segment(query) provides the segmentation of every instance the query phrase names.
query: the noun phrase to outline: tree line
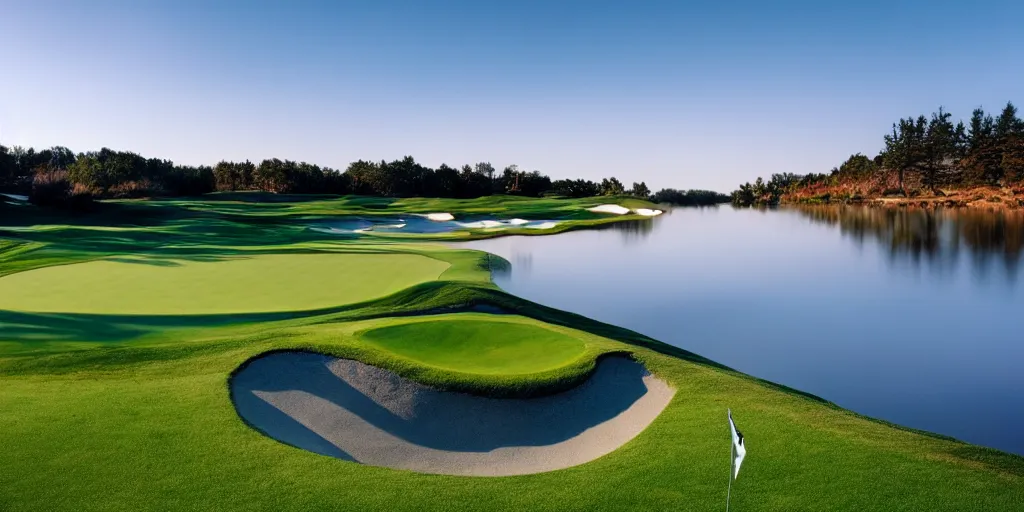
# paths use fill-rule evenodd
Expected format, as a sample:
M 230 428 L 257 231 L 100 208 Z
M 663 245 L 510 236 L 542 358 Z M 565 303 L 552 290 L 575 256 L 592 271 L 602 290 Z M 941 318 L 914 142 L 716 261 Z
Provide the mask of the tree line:
M 507 194 L 533 197 L 556 196 L 572 198 L 626 195 L 683 205 L 715 204 L 727 201 L 728 197 L 708 191 L 681 191 L 666 189 L 653 194 L 644 182 L 635 182 L 628 188 L 614 176 L 597 182 L 583 179 L 552 179 L 536 170 L 527 172 L 512 164 L 499 171 L 487 161 L 457 168 L 444 164 L 435 169 L 421 164 L 410 156 L 390 162 L 359 160 L 351 163 L 344 171 L 302 162 L 272 158 L 259 163 L 222 161 L 214 166 L 182 166 L 167 160 L 144 157 L 136 153 L 107 149 L 77 154 L 65 147 L 55 147 L 38 151 L 32 148 L 0 146 L 0 189 L 29 195 L 31 202 L 42 205 L 81 207 L 98 198 L 132 198 L 162 196 L 194 196 L 217 191 L 255 191 L 296 194 L 353 194 L 390 197 L 425 197 L 472 198 L 495 194 Z
M 864 183 L 870 192 L 881 195 L 910 195 L 926 191 L 941 195 L 939 187 L 1003 186 L 1024 181 L 1024 125 L 1015 106 L 1010 101 L 995 118 L 980 108 L 974 110 L 968 123 L 953 123 L 951 114 L 941 107 L 929 117 L 923 115 L 901 119 L 893 124 L 891 132 L 883 137 L 884 147 L 873 159 L 859 153 L 851 156 L 842 164 L 828 173 L 800 175 L 789 173 L 774 174 L 766 181 L 759 177 L 754 183 L 745 183 L 732 193 L 732 202 L 737 205 L 776 204 L 785 193 L 844 183 Z

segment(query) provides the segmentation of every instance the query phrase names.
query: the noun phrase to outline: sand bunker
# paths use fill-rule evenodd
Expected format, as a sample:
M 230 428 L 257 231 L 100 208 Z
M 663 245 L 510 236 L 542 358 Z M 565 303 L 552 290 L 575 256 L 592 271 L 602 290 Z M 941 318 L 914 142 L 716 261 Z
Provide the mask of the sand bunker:
M 431 213 L 423 215 L 428 219 L 432 221 L 437 221 L 441 222 L 454 220 L 454 216 L 450 213 Z
M 608 213 L 618 215 L 624 215 L 629 213 L 630 209 L 619 205 L 613 204 L 604 204 L 587 209 L 588 211 L 596 213 Z
M 314 452 L 366 464 L 437 474 L 496 476 L 538 473 L 575 466 L 608 454 L 642 432 L 667 406 L 675 392 L 668 384 L 650 374 L 640 363 L 618 356 L 603 359 L 587 382 L 563 393 L 534 399 L 494 399 L 437 390 L 400 377 L 388 371 L 356 361 L 303 352 L 273 353 L 252 361 L 231 379 L 231 393 L 237 412 L 248 423 L 274 439 Z
M 456 223 L 461 227 L 473 229 L 498 229 L 513 228 L 548 229 L 554 227 L 558 224 L 556 221 L 533 221 L 517 218 L 507 220 L 492 220 L 488 219 L 470 222 L 464 222 Z
M 476 229 L 485 228 L 483 229 L 492 228 L 505 227 L 507 224 L 497 220 L 480 220 L 482 221 L 466 222 L 458 223 L 460 226 L 468 228 Z
M 397 217 L 393 216 L 346 216 L 333 220 L 323 221 L 310 226 L 310 230 L 334 234 L 379 234 L 394 233 L 427 234 L 443 233 L 476 229 L 495 230 L 519 228 L 534 229 L 549 229 L 558 225 L 559 221 L 544 220 L 477 218 L 471 218 L 461 221 L 453 221 L 430 220 L 423 215 Z
M 661 214 L 664 212 L 661 210 L 641 208 L 633 210 L 639 215 L 644 216 L 656 216 Z

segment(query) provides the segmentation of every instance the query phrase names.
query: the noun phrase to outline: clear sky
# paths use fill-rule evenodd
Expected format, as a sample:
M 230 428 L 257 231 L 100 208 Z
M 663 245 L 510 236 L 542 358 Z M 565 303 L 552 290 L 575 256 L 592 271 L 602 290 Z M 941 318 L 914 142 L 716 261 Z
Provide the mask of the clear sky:
M 78 152 L 108 147 L 191 164 L 278 157 L 342 168 L 355 159 L 394 159 L 410 154 L 429 166 L 489 161 L 499 168 L 512 163 L 556 177 L 618 177 L 627 183 L 643 179 L 652 187 L 707 188 L 730 192 L 738 182 L 775 172 L 825 172 L 856 151 L 874 156 L 893 120 L 943 107 L 964 118 L 978 105 L 996 111 L 1008 100 L 1024 103 L 1024 1 L 755 1 L 675 2 L 531 1 L 196 2 L 188 1 L 63 2 L 6 0 L 0 7 L 0 46 L 4 60 L 0 83 L 0 144 L 44 147 L 63 144 Z

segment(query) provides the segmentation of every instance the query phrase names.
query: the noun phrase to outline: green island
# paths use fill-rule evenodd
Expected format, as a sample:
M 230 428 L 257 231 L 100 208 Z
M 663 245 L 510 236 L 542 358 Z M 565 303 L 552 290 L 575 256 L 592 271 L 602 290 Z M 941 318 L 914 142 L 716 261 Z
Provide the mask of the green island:
M 743 428 L 755 452 L 732 487 L 734 510 L 1014 510 L 1024 506 L 1024 458 L 860 416 L 817 397 L 752 377 L 640 334 L 506 294 L 491 282 L 491 274 L 510 264 L 492 255 L 440 243 L 514 234 L 545 235 L 573 229 L 596 229 L 622 222 L 650 222 L 642 216 L 596 214 L 588 209 L 611 202 L 634 210 L 658 208 L 645 200 L 615 196 L 573 199 L 490 196 L 473 199 L 403 199 L 355 196 L 296 196 L 233 192 L 192 198 L 101 201 L 85 216 L 20 203 L 0 218 L 0 495 L 2 510 L 266 509 L 351 510 L 720 510 L 725 498 L 728 439 L 724 410 L 742 411 Z M 582 386 L 606 357 L 627 354 L 675 390 L 670 402 L 645 429 L 622 446 L 589 462 L 555 471 L 493 478 L 427 474 L 349 462 L 277 441 L 242 420 L 233 406 L 230 389 L 233 376 L 268 354 L 315 353 L 358 361 L 435 389 L 511 400 L 538 399 Z M 439 233 L 343 232 L 313 228 L 331 219 L 425 215 L 447 212 L 456 218 L 541 219 L 558 222 L 544 227 L 467 227 Z

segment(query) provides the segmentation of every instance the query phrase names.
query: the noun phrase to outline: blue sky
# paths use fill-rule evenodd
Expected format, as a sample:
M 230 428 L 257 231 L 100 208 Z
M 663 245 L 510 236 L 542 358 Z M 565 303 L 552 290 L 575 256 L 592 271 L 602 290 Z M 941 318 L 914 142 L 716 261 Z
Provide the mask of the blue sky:
M 874 1 L 848 2 L 641 2 L 561 1 L 191 2 L 187 1 L 59 2 L 14 0 L 0 6 L 0 47 L 5 57 L 0 89 L 0 144 L 44 147 L 63 144 L 77 151 L 111 147 L 192 164 L 279 157 L 342 168 L 355 159 L 396 159 L 408 154 L 431 166 L 489 160 L 499 168 L 512 163 L 557 177 L 618 177 L 626 182 L 645 180 L 651 187 L 708 188 L 729 192 L 739 182 L 775 172 L 825 172 L 854 152 L 878 153 L 884 134 L 898 117 L 930 112 L 941 105 L 962 118 L 978 105 L 996 111 L 1009 99 L 1024 103 L 1024 2 Z

